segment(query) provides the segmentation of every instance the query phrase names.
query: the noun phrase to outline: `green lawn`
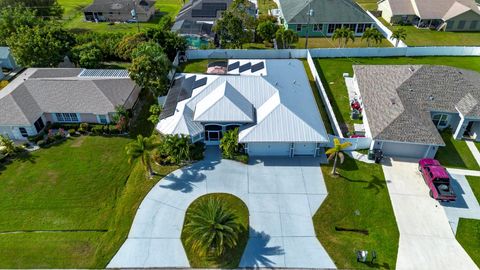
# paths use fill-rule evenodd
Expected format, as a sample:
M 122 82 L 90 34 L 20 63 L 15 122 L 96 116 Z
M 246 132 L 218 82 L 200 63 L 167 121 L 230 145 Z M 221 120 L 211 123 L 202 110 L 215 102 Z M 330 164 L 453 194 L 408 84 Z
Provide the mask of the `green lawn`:
M 82 9 L 93 2 L 93 0 L 58 0 L 59 4 L 64 7 L 64 19 L 67 28 L 75 32 L 95 31 L 100 32 L 128 32 L 137 31 L 137 25 L 124 23 L 111 25 L 107 23 L 100 23 L 84 22 Z M 153 27 L 157 24 L 161 16 L 168 14 L 174 18 L 182 6 L 183 4 L 182 0 L 158 0 L 155 5 L 157 14 L 156 17 L 149 22 L 140 24 L 140 28 Z
M 458 225 L 456 237 L 459 242 L 476 264 L 480 267 L 480 220 L 469 219 L 465 219 L 461 218 Z M 480 177 L 466 176 L 470 186 L 471 187 L 476 198 L 480 203 Z
M 143 197 L 161 176 L 152 181 L 145 180 L 145 174 L 142 166 L 138 162 L 132 166 L 128 165 L 124 147 L 130 140 L 126 138 L 82 137 L 71 139 L 60 145 L 34 152 L 29 156 L 2 167 L 0 174 L 0 246 L 0 268 L 104 268 L 126 238 L 136 210 Z M 33 231 L 43 231 L 38 233 L 27 233 L 6 234 L 2 232 Z M 171 171 L 174 167 L 164 167 L 160 173 L 165 174 Z
M 196 268 L 237 268 L 240 262 L 240 260 L 248 240 L 249 234 L 249 214 L 247 206 L 242 200 L 235 196 L 229 194 L 219 193 L 212 193 L 200 197 L 193 201 L 187 210 L 186 217 L 184 224 L 188 223 L 188 217 L 192 210 L 200 203 L 209 199 L 218 199 L 225 205 L 227 209 L 231 209 L 237 214 L 238 220 L 242 228 L 236 248 L 226 251 L 224 256 L 220 258 L 208 258 L 205 256 L 201 256 L 195 253 L 191 248 L 184 243 L 189 236 L 183 229 L 181 237 L 183 245 L 186 251 L 191 267 Z
M 419 64 L 446 65 L 462 68 L 471 69 L 480 72 L 480 57 L 391 57 L 387 58 L 344 58 L 316 59 L 317 69 L 319 72 L 333 108 L 339 124 L 345 123 L 345 130 L 353 131 L 353 123 L 360 123 L 360 120 L 351 120 L 348 95 L 343 76 L 343 73 L 349 73 L 351 76 L 353 72 L 352 65 L 355 64 Z
M 377 10 L 378 7 L 377 0 L 356 0 L 356 2 L 366 10 Z
M 395 269 L 398 246 L 399 235 L 385 180 L 381 166 L 376 164 L 368 164 L 346 157 L 345 161 L 338 170 L 339 177 L 331 177 L 331 165 L 322 165 L 322 172 L 325 178 L 328 194 L 322 205 L 313 218 L 316 235 L 331 257 L 338 268 L 345 269 L 379 268 L 386 269 Z M 356 262 L 356 250 L 368 250 L 371 255 L 372 249 L 376 251 L 378 257 L 374 264 L 364 264 Z M 347 231 L 336 231 L 336 227 L 353 230 L 368 230 L 368 235 L 357 232 Z
M 455 140 L 452 135 L 451 131 L 445 131 L 441 134 L 446 146 L 444 147 L 440 147 L 437 153 L 435 158 L 441 162 L 443 166 L 455 168 L 459 168 L 473 170 L 480 170 L 480 165 L 476 161 L 473 155 L 467 145 L 465 141 L 461 140 Z
M 405 43 L 409 46 L 480 46 L 480 34 L 477 32 L 448 32 L 425 29 L 419 29 L 411 25 L 409 26 L 393 26 L 385 21 L 383 18 L 379 18 L 383 24 L 392 30 L 402 28 L 406 30 L 407 36 Z
M 339 48 L 339 40 L 333 40 L 327 37 L 310 37 L 308 43 L 308 48 Z M 348 48 L 361 47 L 367 47 L 367 43 L 364 39 L 362 42 L 361 37 L 356 37 L 353 43 L 350 41 L 347 45 Z M 387 40 L 384 38 L 380 44 L 372 44 L 372 47 L 392 47 L 393 45 Z M 305 47 L 305 38 L 301 37 L 297 43 L 292 46 L 293 48 L 304 49 Z

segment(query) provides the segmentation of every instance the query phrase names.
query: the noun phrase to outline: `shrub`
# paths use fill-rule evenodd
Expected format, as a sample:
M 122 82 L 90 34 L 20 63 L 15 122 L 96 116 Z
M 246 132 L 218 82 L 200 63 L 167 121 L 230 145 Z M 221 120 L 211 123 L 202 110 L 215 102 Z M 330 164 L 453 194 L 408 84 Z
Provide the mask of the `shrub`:
M 246 164 L 248 164 L 249 160 L 249 156 L 246 154 L 236 154 L 233 156 L 233 160 Z
M 39 140 L 37 143 L 38 146 L 41 147 L 45 147 L 47 145 L 46 141 L 42 140 Z
M 28 137 L 28 141 L 35 143 L 39 143 L 37 142 L 41 140 L 44 138 L 45 134 L 45 132 L 41 131 L 43 132 L 41 132 L 34 136 L 30 136 Z
M 101 125 L 95 125 L 97 126 L 93 126 L 91 129 L 92 133 L 95 135 L 99 135 L 103 134 L 103 126 Z
M 196 142 L 196 143 L 192 145 L 190 152 L 191 157 L 189 158 L 192 160 L 202 160 L 204 157 L 205 143 L 201 142 Z
M 69 129 L 68 132 L 70 136 L 75 136 L 76 134 L 76 130 L 74 129 Z
M 112 125 L 110 125 L 109 124 L 108 129 L 109 134 L 114 135 L 114 134 L 118 134 L 119 132 L 119 131 L 116 126 Z

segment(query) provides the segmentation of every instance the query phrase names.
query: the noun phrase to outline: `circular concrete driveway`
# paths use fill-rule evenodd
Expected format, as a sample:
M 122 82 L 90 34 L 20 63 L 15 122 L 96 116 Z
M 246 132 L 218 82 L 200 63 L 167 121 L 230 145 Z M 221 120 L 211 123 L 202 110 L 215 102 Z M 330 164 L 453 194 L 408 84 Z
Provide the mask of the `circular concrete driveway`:
M 316 238 L 311 218 L 327 195 L 325 184 L 319 166 L 320 158 L 268 158 L 254 161 L 249 166 L 227 160 L 220 160 L 218 150 L 208 147 L 206 159 L 189 167 L 178 170 L 162 179 L 147 195 L 138 210 L 127 239 L 109 264 L 108 268 L 180 267 L 190 267 L 180 239 L 185 212 L 192 201 L 205 194 L 220 192 L 232 194 L 242 199 L 248 205 L 250 216 L 250 237 L 239 267 L 286 267 L 309 268 L 335 268 L 334 263 Z

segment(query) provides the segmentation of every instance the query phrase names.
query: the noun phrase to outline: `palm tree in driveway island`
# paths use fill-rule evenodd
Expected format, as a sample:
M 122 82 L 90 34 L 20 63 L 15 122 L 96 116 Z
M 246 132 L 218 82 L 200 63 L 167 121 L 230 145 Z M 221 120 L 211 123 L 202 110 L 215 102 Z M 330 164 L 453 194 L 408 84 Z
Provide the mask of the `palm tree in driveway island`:
M 155 136 L 147 137 L 143 137 L 142 135 L 138 135 L 137 140 L 130 143 L 125 147 L 127 155 L 129 156 L 129 163 L 131 164 L 134 159 L 141 158 L 142 163 L 149 175 L 149 178 L 153 178 L 154 172 L 151 165 L 151 152 L 158 146 L 155 142 Z
M 341 143 L 339 139 L 338 138 L 334 138 L 334 146 L 326 151 L 327 156 L 328 154 L 328 159 L 329 161 L 333 159 L 334 159 L 334 162 L 332 171 L 332 175 L 336 175 L 337 173 L 336 171 L 338 159 L 340 158 L 340 164 L 343 164 L 344 160 L 344 155 L 343 151 L 352 145 L 351 143 L 347 141 L 348 142 Z
M 195 252 L 201 256 L 220 256 L 224 254 L 226 250 L 237 246 L 242 227 L 240 223 L 236 212 L 227 207 L 218 199 L 209 198 L 199 204 L 191 211 L 187 212 L 187 220 L 189 220 L 184 229 L 188 236 L 185 241 Z

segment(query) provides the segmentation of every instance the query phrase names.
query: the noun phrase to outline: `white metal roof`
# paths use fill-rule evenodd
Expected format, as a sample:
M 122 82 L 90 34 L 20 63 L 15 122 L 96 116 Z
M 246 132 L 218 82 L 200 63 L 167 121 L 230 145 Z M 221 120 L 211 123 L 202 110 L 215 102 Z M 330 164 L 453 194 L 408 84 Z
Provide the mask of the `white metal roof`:
M 302 62 L 297 60 L 262 60 L 265 65 L 264 75 L 255 74 L 223 75 L 203 75 L 195 74 L 199 78 L 206 77 L 207 81 L 206 85 L 193 90 L 191 98 L 178 103 L 174 115 L 161 120 L 157 126 L 158 130 L 165 134 L 184 134 L 193 136 L 203 131 L 203 126 L 194 120 L 214 123 L 224 119 L 232 119 L 246 116 L 254 121 L 249 125 L 241 127 L 239 138 L 239 142 L 328 142 L 328 137 L 307 77 Z M 249 104 L 253 107 L 254 113 L 251 118 L 246 111 Z M 240 61 L 244 63 L 249 61 L 255 63 L 259 60 L 230 60 L 228 64 Z M 182 74 L 187 78 L 194 74 Z
M 197 103 L 194 115 L 194 121 L 207 122 L 229 122 L 250 123 L 254 122 L 254 109 L 251 103 L 243 96 L 228 82 L 224 82 L 211 93 L 205 97 L 198 103 Z

